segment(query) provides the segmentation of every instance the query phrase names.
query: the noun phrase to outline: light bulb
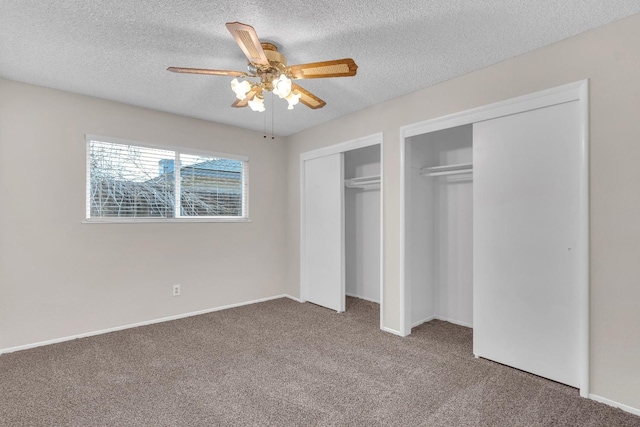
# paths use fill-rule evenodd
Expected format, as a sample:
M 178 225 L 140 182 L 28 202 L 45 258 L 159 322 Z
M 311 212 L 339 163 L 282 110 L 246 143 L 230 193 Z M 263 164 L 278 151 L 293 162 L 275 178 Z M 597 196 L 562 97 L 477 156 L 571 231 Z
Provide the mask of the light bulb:
M 260 112 L 264 112 L 265 110 L 264 104 L 264 100 L 263 98 L 256 95 L 249 101 L 248 102 L 249 107 L 254 111 Z
M 298 104 L 301 94 L 299 93 L 294 93 L 292 90 L 286 98 L 285 98 L 288 102 L 288 109 L 291 110 L 294 108 L 294 105 Z
M 236 79 L 238 78 L 234 78 L 231 82 L 231 87 L 232 91 L 236 94 L 236 98 L 240 100 L 244 100 L 246 98 L 246 94 L 251 90 L 251 85 L 247 80 L 240 82 Z
M 281 98 L 287 97 L 291 92 L 292 81 L 283 74 L 281 74 L 278 79 L 274 81 L 273 86 L 274 86 L 273 93 L 277 95 Z

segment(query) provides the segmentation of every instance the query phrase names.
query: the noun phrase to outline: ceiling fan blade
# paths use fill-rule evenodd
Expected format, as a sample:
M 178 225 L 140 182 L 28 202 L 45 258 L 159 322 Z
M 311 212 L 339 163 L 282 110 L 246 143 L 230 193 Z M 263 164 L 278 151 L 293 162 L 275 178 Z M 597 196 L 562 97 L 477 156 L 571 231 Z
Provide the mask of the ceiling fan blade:
M 264 52 L 260 42 L 254 29 L 252 26 L 236 22 L 226 23 L 226 27 L 230 32 L 237 43 L 251 63 L 268 66 L 269 62 Z
M 343 59 L 295 65 L 290 67 L 290 71 L 293 78 L 298 79 L 324 78 L 331 77 L 346 77 L 356 75 L 357 69 L 358 68 L 353 59 L 349 58 L 345 58 Z
M 242 108 L 248 106 L 248 102 L 254 98 L 254 97 L 258 92 L 257 88 L 256 90 L 251 90 L 251 91 L 247 93 L 245 99 L 241 100 L 236 100 L 231 106 L 235 108 Z
M 318 109 L 324 107 L 327 103 L 311 93 L 300 86 L 292 82 L 292 91 L 296 92 L 301 94 L 299 101 L 307 106 L 312 109 Z
M 170 67 L 166 69 L 171 72 L 180 73 L 198 74 L 213 75 L 227 76 L 240 77 L 245 77 L 249 76 L 247 73 L 238 71 L 220 70 L 206 69 L 192 68 L 174 67 Z

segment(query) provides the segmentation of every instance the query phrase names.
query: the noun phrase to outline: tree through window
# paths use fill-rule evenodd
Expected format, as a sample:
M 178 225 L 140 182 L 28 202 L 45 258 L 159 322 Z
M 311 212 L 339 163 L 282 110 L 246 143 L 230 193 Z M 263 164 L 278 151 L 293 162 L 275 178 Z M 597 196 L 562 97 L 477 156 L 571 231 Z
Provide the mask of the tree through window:
M 95 138 L 87 138 L 88 159 L 87 206 L 87 219 L 176 218 L 246 218 L 246 200 L 247 184 L 246 180 L 247 158 L 228 158 L 224 155 L 205 154 L 136 145 L 111 142 Z

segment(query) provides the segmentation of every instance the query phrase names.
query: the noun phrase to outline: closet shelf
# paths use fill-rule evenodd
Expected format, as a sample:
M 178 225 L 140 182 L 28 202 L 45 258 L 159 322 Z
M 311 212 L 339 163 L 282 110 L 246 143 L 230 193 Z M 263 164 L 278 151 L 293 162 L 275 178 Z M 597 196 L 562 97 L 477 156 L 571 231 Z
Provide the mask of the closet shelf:
M 351 188 L 367 190 L 372 189 L 379 189 L 381 180 L 379 174 L 374 176 L 370 176 L 354 178 L 345 180 L 345 185 L 347 188 Z
M 472 173 L 473 169 L 472 163 L 465 163 L 463 164 L 459 164 L 429 167 L 422 168 L 420 171 L 420 175 L 425 176 L 443 176 L 450 175 L 465 174 Z

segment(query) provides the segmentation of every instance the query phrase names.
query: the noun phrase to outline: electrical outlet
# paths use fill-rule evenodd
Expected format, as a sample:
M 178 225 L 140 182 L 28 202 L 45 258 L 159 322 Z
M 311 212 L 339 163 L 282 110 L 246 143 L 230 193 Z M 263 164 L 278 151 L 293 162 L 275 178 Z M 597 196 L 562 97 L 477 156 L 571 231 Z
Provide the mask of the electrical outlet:
M 180 296 L 181 292 L 181 288 L 179 287 L 182 285 L 177 284 L 175 285 L 173 285 L 173 296 Z

